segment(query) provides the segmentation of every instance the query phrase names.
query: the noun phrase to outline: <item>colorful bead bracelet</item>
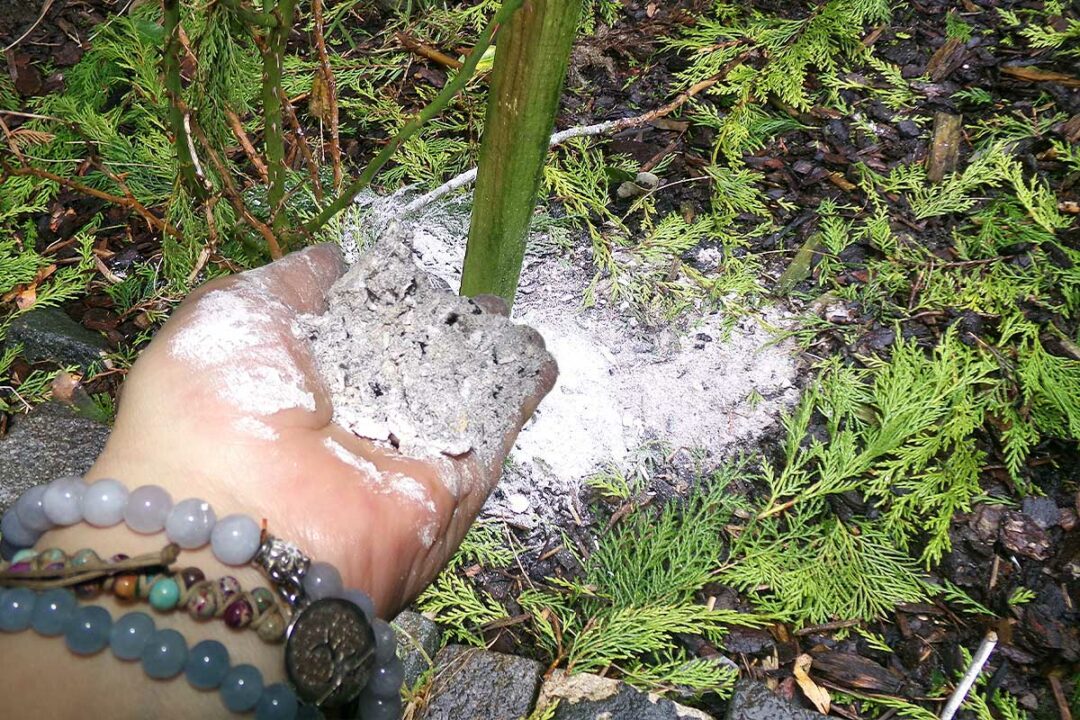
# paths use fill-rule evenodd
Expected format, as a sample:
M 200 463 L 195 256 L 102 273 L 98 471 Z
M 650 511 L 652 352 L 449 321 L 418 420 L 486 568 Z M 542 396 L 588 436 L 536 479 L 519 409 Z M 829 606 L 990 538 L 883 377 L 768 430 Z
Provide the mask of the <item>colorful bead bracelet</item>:
M 193 497 L 174 504 L 166 489 L 150 484 L 130 491 L 117 480 L 103 479 L 87 485 L 78 477 L 65 477 L 27 490 L 0 519 L 0 552 L 6 560 L 19 550 L 33 546 L 43 533 L 57 526 L 71 525 L 83 521 L 100 528 L 124 523 L 135 532 L 146 534 L 164 531 L 170 542 L 183 549 L 196 549 L 209 544 L 216 558 L 228 566 L 255 564 L 272 582 L 294 616 L 286 634 L 285 670 L 299 698 L 319 706 L 338 707 L 360 704 L 368 709 L 363 717 L 378 720 L 400 716 L 400 688 L 404 672 L 396 656 L 394 632 L 388 624 L 374 617 L 374 604 L 363 591 L 344 587 L 339 571 L 329 563 L 312 561 L 294 545 L 269 535 L 249 515 L 237 514 L 218 519 L 210 504 Z
M 244 592 L 236 578 L 228 576 L 209 581 L 198 567 L 188 567 L 176 572 L 162 572 L 163 568 L 151 568 L 148 572 L 119 574 L 87 581 L 71 586 L 77 597 L 84 600 L 94 599 L 103 592 L 110 593 L 123 601 L 144 600 L 161 613 L 183 608 L 195 620 L 221 619 L 232 629 L 252 628 L 265 642 L 278 643 L 283 641 L 291 614 L 282 610 L 270 589 L 259 587 Z M 92 549 L 82 549 L 70 557 L 55 547 L 36 553 L 31 550 L 20 550 L 12 559 L 8 572 L 19 573 L 35 570 L 84 567 L 102 562 Z M 109 562 L 125 561 L 128 556 L 116 555 Z

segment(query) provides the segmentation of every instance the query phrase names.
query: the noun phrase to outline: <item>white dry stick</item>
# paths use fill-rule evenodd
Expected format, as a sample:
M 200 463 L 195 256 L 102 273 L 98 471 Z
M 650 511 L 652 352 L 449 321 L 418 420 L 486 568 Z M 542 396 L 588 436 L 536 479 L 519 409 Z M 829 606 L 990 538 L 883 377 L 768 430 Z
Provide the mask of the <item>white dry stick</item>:
M 554 147 L 563 143 L 572 138 L 595 136 L 632 127 L 638 124 L 643 124 L 645 116 L 640 116 L 621 120 L 608 121 L 592 125 L 574 127 L 554 133 L 549 140 L 549 147 Z M 414 200 L 402 209 L 402 215 L 411 215 L 452 192 L 475 182 L 478 168 L 473 168 L 456 176 L 449 181 Z
M 992 630 L 987 633 L 975 654 L 969 667 L 940 715 L 940 720 L 951 720 L 966 698 L 972 686 L 988 660 L 998 641 L 997 633 Z

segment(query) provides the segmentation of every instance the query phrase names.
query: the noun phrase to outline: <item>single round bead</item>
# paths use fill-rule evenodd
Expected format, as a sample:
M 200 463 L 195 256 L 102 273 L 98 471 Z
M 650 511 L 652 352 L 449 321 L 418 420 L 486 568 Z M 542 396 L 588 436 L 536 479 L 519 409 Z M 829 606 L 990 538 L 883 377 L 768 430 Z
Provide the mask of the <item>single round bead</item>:
M 396 657 L 387 664 L 377 664 L 374 668 L 364 691 L 378 697 L 389 698 L 400 695 L 401 687 L 404 677 L 404 669 L 402 663 Z
M 92 564 L 101 562 L 100 558 L 94 550 L 88 548 L 84 548 L 76 552 L 71 558 L 71 565 L 77 567 L 85 565 Z
M 332 565 L 325 562 L 313 562 L 303 578 L 303 588 L 308 597 L 313 600 L 339 596 L 343 590 L 342 580 L 339 571 Z
M 224 576 L 219 579 L 217 584 L 226 605 L 227 605 L 231 598 L 242 593 L 242 587 L 237 579 L 232 576 Z
M 230 669 L 223 679 L 219 689 L 223 703 L 232 712 L 245 712 L 252 709 L 258 701 L 263 691 L 263 681 L 261 673 L 256 667 L 248 664 L 241 664 Z
M 56 480 L 49 484 L 43 497 L 43 506 L 47 517 L 54 525 L 70 525 L 80 522 L 82 518 L 81 502 L 86 486 L 79 477 L 64 477 Z
M 137 611 L 127 613 L 115 622 L 110 632 L 109 643 L 114 656 L 122 660 L 131 661 L 140 659 L 145 648 L 156 631 L 155 623 L 149 615 L 143 612 Z
M 33 546 L 41 536 L 41 532 L 30 530 L 22 525 L 14 509 L 9 509 L 0 519 L 0 533 L 7 542 L 19 548 L 27 548 Z
M 152 534 L 160 532 L 165 528 L 167 518 L 173 506 L 171 495 L 162 487 L 155 485 L 143 485 L 130 492 L 123 510 L 123 518 L 128 527 L 137 533 Z
M 208 586 L 203 586 L 192 593 L 188 599 L 186 609 L 191 617 L 198 620 L 204 620 L 214 617 L 217 611 L 217 601 L 212 589 Z
M 169 513 L 165 524 L 165 528 L 168 539 L 184 549 L 194 549 L 204 546 L 209 542 L 211 533 L 216 521 L 216 516 L 211 506 L 204 501 L 196 498 L 189 498 L 176 504 Z
M 104 608 L 94 605 L 80 606 L 65 628 L 65 638 L 67 646 L 73 653 L 80 655 L 89 655 L 94 654 L 104 649 L 109 642 L 112 622 L 110 613 Z
M 138 580 L 139 576 L 132 574 L 114 576 L 112 592 L 115 596 L 122 600 L 134 600 L 137 596 Z
M 267 642 L 280 642 L 284 637 L 287 628 L 285 621 L 280 612 L 275 611 L 263 618 L 256 631 L 259 638 Z
M 265 613 L 276 605 L 272 592 L 266 587 L 259 586 L 253 589 L 250 594 L 255 604 L 255 609 L 260 613 Z
M 67 589 L 58 588 L 48 590 L 37 597 L 31 620 L 31 625 L 36 632 L 44 636 L 50 637 L 60 635 L 74 614 L 78 604 L 73 592 Z
M 254 519 L 245 514 L 232 514 L 221 519 L 215 524 L 211 534 L 212 549 L 216 558 L 227 565 L 236 566 L 245 565 L 251 561 L 260 545 L 261 537 L 261 529 Z
M 251 623 L 253 616 L 253 610 L 249 602 L 241 597 L 228 604 L 224 612 L 223 618 L 226 625 L 231 628 L 236 629 L 241 629 L 246 627 Z
M 74 591 L 77 597 L 82 600 L 89 600 L 97 598 L 102 592 L 104 587 L 104 579 L 100 578 L 83 582 L 74 587 Z
M 188 652 L 186 642 L 182 634 L 173 629 L 163 629 L 157 631 L 146 644 L 141 655 L 142 668 L 149 677 L 156 679 L 168 679 L 174 677 L 183 671 L 187 662 Z
M 363 611 L 369 622 L 372 622 L 377 616 L 373 602 L 370 597 L 364 592 L 358 589 L 350 588 L 346 588 L 340 595 L 341 598 L 354 603 Z
M 31 571 L 33 568 L 33 563 L 30 561 L 20 561 L 11 563 L 8 568 L 8 572 L 15 573 L 25 573 Z
M 205 580 L 205 574 L 198 567 L 187 567 L 180 571 L 179 576 L 181 582 L 184 589 L 189 589 L 196 584 Z
M 49 548 L 34 556 L 39 567 L 48 567 L 56 563 L 63 563 L 67 561 L 67 556 L 60 548 Z
M 288 685 L 278 682 L 265 687 L 255 709 L 255 720 L 292 720 L 296 717 L 299 703 L 295 693 Z
M 97 527 L 110 527 L 119 523 L 123 520 L 125 507 L 128 499 L 128 489 L 115 479 L 101 479 L 87 486 L 83 494 L 81 503 L 83 519 L 88 523 Z
M 365 691 L 360 697 L 358 704 L 359 716 L 366 720 L 399 720 L 402 713 L 402 702 L 400 696 L 388 698 L 379 697 Z
M 218 688 L 224 678 L 229 671 L 230 661 L 228 650 L 223 644 L 215 640 L 203 640 L 195 645 L 189 652 L 185 670 L 185 674 L 189 683 L 198 690 L 209 690 Z
M 395 632 L 391 626 L 386 621 L 376 618 L 371 623 L 375 639 L 376 647 L 375 662 L 379 665 L 386 665 L 396 658 L 397 644 L 397 640 Z
M 12 588 L 7 591 L 0 602 L 0 631 L 9 633 L 25 631 L 30 626 L 36 603 L 36 594 L 28 588 Z
M 29 562 L 33 560 L 37 555 L 37 551 L 31 548 L 24 548 L 15 553 L 11 560 L 12 563 Z
M 160 611 L 168 611 L 175 608 L 180 598 L 180 590 L 175 580 L 169 577 L 160 577 L 153 585 L 150 590 L 149 601 L 153 608 Z
M 21 524 L 29 530 L 43 532 L 52 528 L 53 524 L 46 515 L 44 505 L 44 498 L 48 485 L 39 485 L 31 488 L 22 494 L 15 503 L 15 510 Z

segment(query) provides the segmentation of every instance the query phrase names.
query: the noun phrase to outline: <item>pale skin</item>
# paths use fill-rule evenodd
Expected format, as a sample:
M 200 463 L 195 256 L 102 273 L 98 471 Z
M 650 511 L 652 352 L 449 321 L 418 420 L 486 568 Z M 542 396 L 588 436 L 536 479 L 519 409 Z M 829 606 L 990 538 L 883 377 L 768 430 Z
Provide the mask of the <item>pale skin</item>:
M 117 478 L 130 488 L 149 483 L 164 486 L 176 501 L 194 496 L 210 503 L 219 517 L 240 512 L 266 522 L 269 532 L 297 543 L 313 558 L 335 564 L 347 584 L 371 595 L 381 616 L 389 618 L 406 605 L 433 579 L 459 544 L 498 479 L 502 463 L 519 430 L 554 383 L 557 368 L 549 357 L 534 392 L 517 408 L 507 408 L 510 426 L 498 457 L 488 464 L 471 455 L 422 461 L 401 456 L 390 447 L 356 437 L 332 422 L 332 407 L 305 343 L 292 335 L 294 317 L 325 310 L 326 291 L 345 269 L 336 248 L 320 245 L 258 270 L 209 283 L 188 296 L 136 363 L 124 384 L 114 431 L 86 479 Z M 59 638 L 42 638 L 29 631 L 0 638 L 0 688 L 4 716 L 58 718 L 179 718 L 228 716 L 216 693 L 194 691 L 181 676 L 171 681 L 148 680 L 138 663 L 119 662 L 108 650 L 89 658 L 76 658 Z M 258 314 L 261 329 L 270 329 L 262 347 L 246 345 L 212 366 L 190 362 L 169 351 L 172 339 L 190 328 L 206 295 L 217 290 L 232 293 Z M 258 376 L 283 347 L 300 372 L 303 389 L 314 396 L 314 410 L 295 407 L 264 414 L 247 411 L 224 399 L 216 384 L 238 369 Z M 203 638 L 217 638 L 227 645 L 233 663 L 250 662 L 261 669 L 267 684 L 283 679 L 282 647 L 261 642 L 252 630 L 231 631 L 219 620 L 198 624 L 184 613 L 154 614 L 145 603 L 126 604 L 104 596 L 96 601 L 117 617 L 133 609 L 151 612 L 158 628 L 173 627 L 184 633 L 190 647 Z M 87 546 L 106 558 L 120 552 L 133 556 L 162 549 L 164 535 L 138 535 L 122 524 L 104 530 L 80 524 L 46 533 L 36 548 L 58 547 L 70 553 Z M 197 566 L 211 579 L 232 574 L 246 589 L 266 582 L 254 568 L 226 568 L 205 548 L 182 554 L 176 567 Z M 341 449 L 374 465 L 383 476 L 401 474 L 418 482 L 429 502 L 415 502 L 384 489 L 358 463 L 342 460 Z M 495 297 L 477 299 L 487 312 L 505 312 L 505 305 Z M 241 430 L 251 420 L 264 429 L 263 437 Z M 328 438 L 340 446 L 336 453 L 328 446 Z

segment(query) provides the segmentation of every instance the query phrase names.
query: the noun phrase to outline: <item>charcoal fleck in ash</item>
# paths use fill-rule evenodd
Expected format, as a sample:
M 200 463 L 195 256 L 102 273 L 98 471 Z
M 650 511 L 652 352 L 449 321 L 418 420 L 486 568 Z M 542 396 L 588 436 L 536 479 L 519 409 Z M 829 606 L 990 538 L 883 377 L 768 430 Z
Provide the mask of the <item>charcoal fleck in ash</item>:
M 482 310 L 474 301 L 454 295 L 444 282 L 415 265 L 407 246 L 398 239 L 385 238 L 360 258 L 331 289 L 327 313 L 300 318 L 296 331 L 308 339 L 334 406 L 334 421 L 361 437 L 395 444 L 406 455 L 423 458 L 461 456 L 473 450 L 488 465 L 495 459 L 524 399 L 536 390 L 547 355 L 530 330 Z

